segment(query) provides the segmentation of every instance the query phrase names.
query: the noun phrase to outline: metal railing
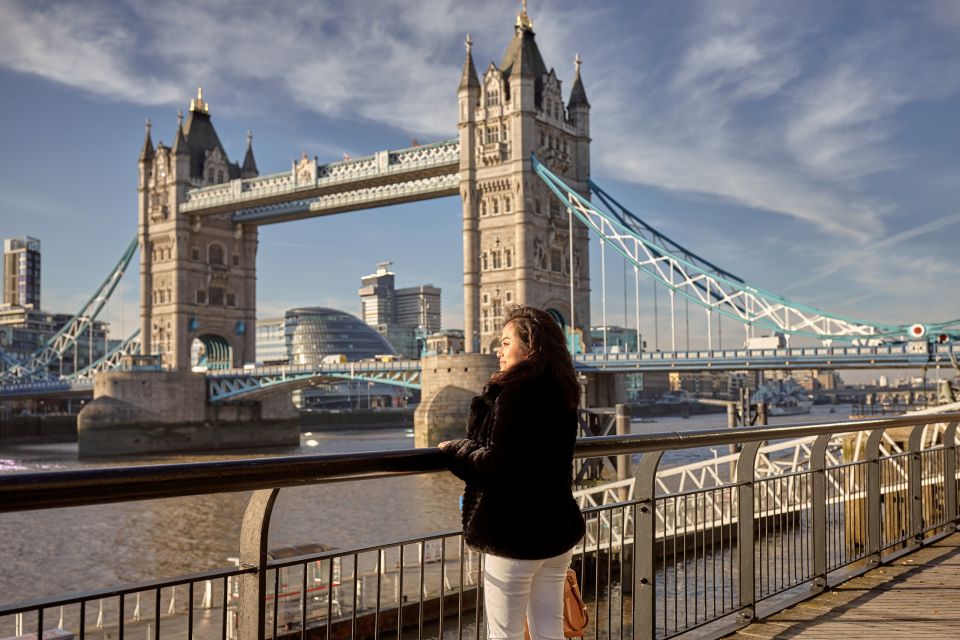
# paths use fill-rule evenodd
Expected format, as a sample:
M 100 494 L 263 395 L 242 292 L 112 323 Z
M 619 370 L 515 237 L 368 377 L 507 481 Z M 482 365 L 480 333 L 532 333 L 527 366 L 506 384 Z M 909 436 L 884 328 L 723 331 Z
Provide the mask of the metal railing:
M 601 491 L 583 510 L 589 534 L 577 548 L 573 561 L 591 617 L 586 637 L 669 638 L 709 625 L 725 625 L 724 630 L 752 621 L 759 606 L 783 606 L 826 588 L 828 583 L 859 572 L 957 530 L 957 413 L 829 424 L 582 438 L 575 456 L 629 459 L 627 454 L 642 453 L 630 486 Z M 44 638 L 242 638 L 409 638 L 480 637 L 484 634 L 481 591 L 482 557 L 464 546 L 460 531 L 446 531 L 363 547 L 339 549 L 295 548 L 268 550 L 267 539 L 273 506 L 281 488 L 339 481 L 442 472 L 444 459 L 436 449 L 296 457 L 7 475 L 0 478 L 0 513 L 224 492 L 254 490 L 242 522 L 238 566 L 165 580 L 0 605 L 0 636 L 43 633 Z M 665 451 L 730 444 L 741 446 L 732 475 L 680 486 L 658 467 Z M 787 467 L 758 463 L 758 452 L 776 449 L 764 441 L 805 438 L 806 462 Z M 843 452 L 829 444 L 846 433 Z M 903 447 L 881 446 L 892 437 Z

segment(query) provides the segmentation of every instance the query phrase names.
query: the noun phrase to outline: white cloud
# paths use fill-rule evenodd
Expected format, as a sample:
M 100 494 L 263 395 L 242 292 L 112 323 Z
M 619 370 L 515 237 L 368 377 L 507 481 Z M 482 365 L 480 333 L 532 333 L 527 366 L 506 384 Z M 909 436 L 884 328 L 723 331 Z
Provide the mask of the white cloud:
M 905 276 L 905 286 L 916 287 L 917 273 L 924 273 L 927 282 L 936 283 L 938 275 L 945 275 L 952 272 L 960 275 L 958 265 L 930 255 L 912 255 L 901 250 L 895 253 L 890 250 L 899 245 L 908 244 L 910 240 L 936 233 L 960 223 L 960 213 L 954 213 L 920 225 L 910 227 L 897 233 L 857 248 L 848 247 L 844 251 L 825 255 L 820 266 L 814 268 L 811 277 L 784 287 L 783 291 L 806 287 L 842 272 L 867 286 L 881 286 Z M 903 266 L 906 261 L 925 264 L 925 271 L 916 271 Z M 915 283 L 909 286 L 906 282 Z M 937 282 L 935 289 L 940 288 Z
M 882 201 L 861 191 L 863 178 L 901 167 L 909 155 L 895 144 L 900 111 L 921 101 L 957 90 L 960 62 L 924 39 L 920 24 L 883 20 L 884 29 L 845 22 L 842 8 L 765 2 L 706 2 L 675 5 L 581 4 L 559 1 L 531 8 L 544 58 L 570 86 L 570 57 L 579 50 L 584 54 L 584 81 L 593 106 L 594 174 L 719 200 L 805 221 L 816 240 L 838 236 L 863 247 L 885 234 L 893 213 L 905 210 L 902 201 Z M 0 65 L 54 80 L 111 99 L 146 104 L 182 104 L 193 86 L 203 84 L 218 113 L 310 111 L 337 120 L 362 120 L 395 127 L 415 136 L 448 136 L 455 132 L 454 93 L 463 60 L 462 37 L 472 31 L 476 65 L 482 70 L 490 58 L 498 63 L 509 38 L 516 3 L 506 0 L 482 4 L 442 0 L 362 2 L 203 2 L 171 6 L 144 0 L 131 0 L 120 7 L 105 0 L 55 4 L 0 1 Z M 946 33 L 956 33 L 955 3 L 929 2 L 924 15 Z M 344 149 L 313 142 L 307 148 L 336 158 Z M 952 175 L 939 181 L 944 192 L 956 189 Z M 904 252 L 916 251 L 906 239 L 899 245 Z M 937 176 L 926 176 L 927 184 L 938 184 Z
M 34 5 L 27 9 L 21 2 L 0 3 L 0 22 L 3 26 L 3 36 L 0 40 L 0 64 L 16 71 L 35 74 L 103 96 L 146 104 L 158 104 L 176 100 L 177 90 L 175 85 L 129 65 L 130 53 L 137 47 L 133 34 L 108 13 L 95 10 L 88 11 L 86 5 L 68 4 L 39 8 Z

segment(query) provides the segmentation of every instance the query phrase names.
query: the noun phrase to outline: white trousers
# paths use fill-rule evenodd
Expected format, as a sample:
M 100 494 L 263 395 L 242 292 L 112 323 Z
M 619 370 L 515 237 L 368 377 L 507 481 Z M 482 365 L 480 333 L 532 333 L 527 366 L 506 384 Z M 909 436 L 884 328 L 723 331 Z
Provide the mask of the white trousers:
M 488 554 L 484 556 L 484 603 L 486 614 L 488 640 L 524 640 L 524 617 L 526 616 L 532 640 L 563 640 L 563 582 L 572 558 L 572 550 L 551 558 L 540 560 L 519 560 L 500 557 Z

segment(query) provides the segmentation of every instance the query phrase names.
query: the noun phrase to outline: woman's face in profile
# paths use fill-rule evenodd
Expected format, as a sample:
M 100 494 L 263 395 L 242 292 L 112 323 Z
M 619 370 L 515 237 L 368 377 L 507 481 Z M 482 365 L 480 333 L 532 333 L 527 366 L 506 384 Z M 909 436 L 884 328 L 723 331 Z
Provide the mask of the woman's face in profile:
M 526 359 L 527 355 L 516 335 L 514 323 L 510 322 L 505 325 L 502 331 L 501 340 L 501 344 L 496 354 L 499 360 L 500 371 L 505 371 L 520 362 Z

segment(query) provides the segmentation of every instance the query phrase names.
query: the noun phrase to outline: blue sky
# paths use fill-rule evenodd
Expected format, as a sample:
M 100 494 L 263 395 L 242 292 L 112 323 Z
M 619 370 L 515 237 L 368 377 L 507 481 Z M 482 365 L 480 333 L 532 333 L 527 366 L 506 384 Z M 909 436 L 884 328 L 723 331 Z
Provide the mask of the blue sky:
M 598 2 L 531 0 L 529 7 L 542 53 L 570 91 L 575 53 L 582 54 L 584 84 L 592 106 L 592 177 L 659 230 L 754 284 L 828 311 L 885 322 L 939 321 L 960 316 L 958 240 L 960 229 L 960 0 L 757 2 L 714 1 Z M 329 161 L 456 135 L 456 96 L 467 31 L 472 34 L 477 67 L 502 59 L 519 3 L 510 1 L 381 0 L 170 3 L 144 0 L 71 2 L 0 0 L 0 236 L 29 234 L 42 240 L 44 307 L 73 312 L 98 285 L 136 231 L 136 161 L 146 118 L 153 120 L 153 141 L 172 142 L 177 115 L 201 84 L 217 129 L 231 159 L 241 159 L 249 128 L 261 174 L 285 171 L 303 151 Z M 459 199 L 446 199 L 261 228 L 258 268 L 258 310 L 265 317 L 296 305 L 326 305 L 359 312 L 358 279 L 382 260 L 392 260 L 401 287 L 429 281 L 443 288 L 444 326 L 462 326 L 462 254 Z M 135 268 L 106 314 L 120 333 L 136 327 L 138 286 Z M 608 258 L 608 320 L 623 323 L 622 261 Z M 651 283 L 643 283 L 641 330 L 652 335 Z M 600 318 L 599 251 L 592 251 L 594 323 Z

